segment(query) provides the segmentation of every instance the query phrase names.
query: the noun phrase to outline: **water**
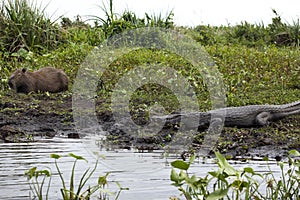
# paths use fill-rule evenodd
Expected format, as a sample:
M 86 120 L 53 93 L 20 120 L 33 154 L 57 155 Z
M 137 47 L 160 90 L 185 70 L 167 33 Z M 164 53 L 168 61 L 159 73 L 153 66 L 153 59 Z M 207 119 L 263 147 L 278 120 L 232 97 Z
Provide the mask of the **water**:
M 40 169 L 45 169 L 50 168 L 53 174 L 54 174 L 51 183 L 49 199 L 61 199 L 61 195 L 59 191 L 61 187 L 61 182 L 55 168 L 53 159 L 48 156 L 53 153 L 61 155 L 66 155 L 71 152 L 77 155 L 82 156 L 88 160 L 88 163 L 84 161 L 79 161 L 76 170 L 76 183 L 79 183 L 79 178 L 88 167 L 93 167 L 96 162 L 97 158 L 92 152 L 97 151 L 100 155 L 105 157 L 105 159 L 100 159 L 98 167 L 93 177 L 89 180 L 88 184 L 92 185 L 97 182 L 97 177 L 110 171 L 108 178 L 109 184 L 107 189 L 112 192 L 117 192 L 118 188 L 116 181 L 124 188 L 129 188 L 129 190 L 122 191 L 119 199 L 123 200 L 138 199 L 148 200 L 169 199 L 170 196 L 179 196 L 177 189 L 172 185 L 169 178 L 171 169 L 170 162 L 178 158 L 175 154 L 166 158 L 162 152 L 139 152 L 135 150 L 116 150 L 112 151 L 104 150 L 99 151 L 96 145 L 81 140 L 61 138 L 53 138 L 55 139 L 42 140 L 32 143 L 0 143 L 0 199 L 13 200 L 17 200 L 30 199 L 30 189 L 26 178 L 23 173 L 32 167 L 36 166 Z M 191 166 L 191 171 L 200 176 L 204 176 L 209 171 L 217 168 L 212 160 L 205 162 L 198 160 L 195 164 Z M 74 159 L 67 157 L 61 157 L 58 161 L 61 170 L 66 181 L 69 181 L 70 173 Z M 238 162 L 232 164 L 237 168 L 241 168 L 249 165 L 259 172 L 264 172 L 268 171 L 266 162 L 253 162 L 244 163 Z M 279 173 L 277 165 L 270 165 L 273 172 Z M 110 199 L 114 199 L 113 195 Z

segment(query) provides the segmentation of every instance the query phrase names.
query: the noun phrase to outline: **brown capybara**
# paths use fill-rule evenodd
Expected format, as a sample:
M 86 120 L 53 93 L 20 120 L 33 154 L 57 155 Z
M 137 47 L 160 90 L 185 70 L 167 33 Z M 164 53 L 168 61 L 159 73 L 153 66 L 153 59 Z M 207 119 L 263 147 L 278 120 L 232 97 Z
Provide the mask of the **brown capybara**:
M 26 68 L 21 69 L 17 69 L 10 77 L 8 82 L 9 86 L 17 92 L 20 93 L 39 92 L 37 91 L 44 92 L 52 92 L 52 93 L 64 91 L 68 89 L 68 82 L 69 80 L 67 76 L 64 71 L 51 67 L 45 67 L 33 72 L 29 72 Z

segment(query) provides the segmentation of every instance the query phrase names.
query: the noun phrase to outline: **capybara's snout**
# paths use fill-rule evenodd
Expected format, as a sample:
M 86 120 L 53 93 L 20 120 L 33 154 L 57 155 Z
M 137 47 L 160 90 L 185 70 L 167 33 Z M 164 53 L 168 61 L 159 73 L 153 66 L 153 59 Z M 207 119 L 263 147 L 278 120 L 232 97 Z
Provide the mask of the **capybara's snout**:
M 8 82 L 9 87 L 13 89 L 13 84 L 11 79 L 9 79 Z

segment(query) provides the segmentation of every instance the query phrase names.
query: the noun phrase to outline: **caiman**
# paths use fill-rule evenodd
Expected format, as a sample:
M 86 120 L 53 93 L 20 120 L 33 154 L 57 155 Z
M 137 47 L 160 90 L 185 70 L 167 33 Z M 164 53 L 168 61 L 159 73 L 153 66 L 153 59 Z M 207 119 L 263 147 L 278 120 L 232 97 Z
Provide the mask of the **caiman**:
M 182 113 L 176 114 L 172 114 L 164 116 L 153 116 L 156 120 L 159 119 L 164 120 L 170 124 L 177 124 L 183 118 L 185 118 L 184 122 L 184 126 L 191 128 L 195 128 L 195 126 L 202 126 L 209 125 L 211 122 L 218 121 L 224 122 L 224 127 L 255 127 L 268 125 L 270 123 L 282 119 L 287 116 L 293 115 L 300 114 L 300 100 L 292 103 L 280 105 L 252 105 L 237 107 L 229 107 L 212 110 L 205 112 Z

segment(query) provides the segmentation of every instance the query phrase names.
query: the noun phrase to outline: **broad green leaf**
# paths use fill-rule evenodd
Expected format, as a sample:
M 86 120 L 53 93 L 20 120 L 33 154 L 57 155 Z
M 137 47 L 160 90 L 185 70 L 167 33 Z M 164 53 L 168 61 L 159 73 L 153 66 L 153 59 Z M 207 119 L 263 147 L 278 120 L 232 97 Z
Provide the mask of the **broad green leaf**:
M 29 180 L 30 179 L 34 176 L 35 176 L 35 174 L 37 167 L 33 167 L 24 173 L 26 174 L 24 175 L 28 176 Z
M 39 174 L 46 175 L 48 178 L 51 174 L 49 170 L 41 170 L 36 172 Z
M 224 169 L 225 172 L 229 175 L 236 175 L 237 170 L 236 170 L 230 165 L 222 154 L 218 152 L 215 152 L 215 154 L 219 162 L 218 162 L 221 168 Z
M 290 150 L 289 153 L 289 155 L 296 156 L 300 156 L 300 152 L 299 152 L 296 150 Z
M 207 200 L 217 200 L 223 198 L 226 194 L 227 196 L 228 190 L 228 188 L 224 189 L 222 189 L 216 190 L 210 194 L 208 195 Z
M 58 159 L 62 157 L 61 156 L 57 154 L 50 154 L 50 158 Z
M 78 160 L 83 160 L 87 161 L 84 157 L 76 155 L 72 153 L 67 154 L 71 157 L 72 157 Z
M 171 162 L 172 167 L 183 170 L 188 170 L 190 164 L 180 160 L 176 160 L 176 161 Z
M 170 177 L 171 181 L 178 182 L 180 181 L 179 175 L 177 173 L 173 168 L 171 171 L 171 173 Z
M 244 170 L 244 172 L 251 173 L 251 174 L 255 174 L 254 170 L 252 169 L 254 168 L 249 167 L 245 167 Z
M 213 172 L 208 172 L 208 174 L 212 175 L 214 177 L 218 177 L 219 175 L 220 174 L 216 171 L 211 171 Z

